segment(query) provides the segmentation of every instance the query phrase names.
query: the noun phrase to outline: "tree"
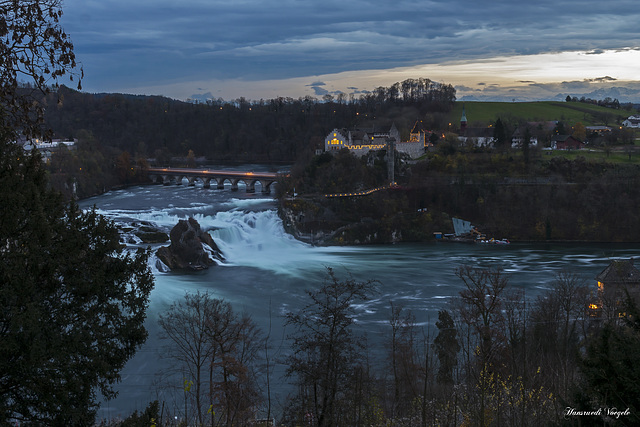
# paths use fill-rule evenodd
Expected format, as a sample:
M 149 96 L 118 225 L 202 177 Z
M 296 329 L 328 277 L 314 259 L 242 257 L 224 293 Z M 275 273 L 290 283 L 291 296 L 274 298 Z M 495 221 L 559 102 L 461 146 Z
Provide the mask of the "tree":
M 480 426 L 485 426 L 491 415 L 491 411 L 500 408 L 491 406 L 492 395 L 494 396 L 500 354 L 504 343 L 504 336 L 503 293 L 508 282 L 506 278 L 500 269 L 486 269 L 464 266 L 456 269 L 456 276 L 463 281 L 465 288 L 460 292 L 459 305 L 459 311 L 462 319 L 468 330 L 476 336 L 476 341 L 472 344 L 468 338 L 465 351 L 467 360 L 466 368 L 471 383 L 477 391 L 471 400 L 471 410 L 472 416 Z M 471 361 L 472 351 L 476 360 Z
M 580 122 L 576 122 L 578 123 L 575 123 L 573 132 L 572 136 L 583 142 L 586 140 L 586 129 L 584 125 Z
M 417 374 L 422 367 L 418 361 L 416 345 L 415 317 L 411 311 L 407 311 L 401 306 L 396 306 L 391 301 L 391 316 L 389 320 L 391 328 L 390 352 L 389 356 L 393 378 L 393 404 L 391 414 L 392 418 L 400 418 L 405 417 L 410 413 L 413 403 L 421 390 L 418 383 L 420 378 Z
M 39 154 L 25 155 L 23 149 L 10 141 L 6 131 L 0 141 L 0 223 L 0 337 L 0 425 L 13 421 L 51 425 L 91 424 L 97 408 L 96 391 L 100 391 L 107 399 L 116 395 L 111 386 L 119 380 L 119 371 L 148 336 L 143 324 L 153 282 L 153 277 L 147 263 L 149 251 L 140 249 L 132 254 L 121 245 L 117 226 L 94 211 L 82 212 L 74 202 L 65 206 L 60 195 L 50 190 Z
M 456 276 L 463 281 L 465 288 L 460 292 L 461 312 L 463 319 L 473 330 L 479 340 L 476 352 L 481 364 L 491 363 L 496 356 L 501 339 L 503 318 L 502 307 L 503 300 L 502 295 L 508 281 L 500 269 L 485 269 L 463 266 L 456 269 Z
M 304 396 L 300 412 L 310 408 L 311 414 L 318 426 L 342 425 L 338 418 L 345 415 L 340 409 L 350 397 L 348 391 L 353 384 L 351 380 L 361 357 L 362 344 L 352 331 L 354 311 L 353 304 L 367 299 L 372 292 L 373 282 L 357 282 L 351 278 L 340 282 L 332 269 L 327 268 L 328 275 L 322 287 L 316 290 L 306 291 L 312 301 L 296 313 L 291 312 L 286 315 L 286 324 L 293 327 L 295 331 L 289 337 L 292 341 L 292 353 L 288 358 L 287 376 L 296 376 L 303 389 Z
M 529 172 L 530 160 L 530 152 L 531 136 L 531 132 L 529 126 L 527 126 L 525 130 L 525 132 L 523 142 L 523 159 L 525 167 L 525 171 L 528 173 Z
M 507 133 L 503 121 L 499 118 L 495 121 L 494 131 L 494 135 L 493 135 L 495 142 L 496 147 L 503 149 L 507 147 Z
M 453 371 L 457 364 L 457 355 L 460 350 L 460 346 L 457 339 L 457 331 L 453 319 L 447 310 L 442 310 L 438 312 L 438 320 L 436 323 L 439 332 L 434 341 L 434 348 L 439 361 L 439 366 L 437 374 L 437 381 L 441 384 L 453 384 Z
M 159 323 L 163 332 L 162 338 L 170 342 L 167 353 L 170 358 L 178 362 L 175 368 L 182 376 L 179 381 L 180 389 L 184 388 L 182 384 L 189 384 L 185 393 L 185 421 L 189 422 L 189 406 L 199 426 L 204 425 L 207 412 L 211 418 L 211 425 L 216 425 L 215 414 L 226 425 L 245 424 L 252 415 L 251 408 L 256 402 L 258 394 L 253 366 L 262 343 L 261 332 L 249 316 L 239 317 L 233 310 L 231 304 L 221 299 L 212 298 L 208 293 L 185 294 L 184 300 L 174 303 L 168 311 L 160 316 Z
M 93 210 L 83 213 L 74 202 L 65 205 L 60 195 L 49 189 L 46 173 L 38 153 L 27 155 L 21 147 L 11 141 L 20 133 L 39 136 L 43 110 L 40 99 L 64 74 L 72 72 L 76 65 L 72 43 L 59 25 L 61 0 L 0 0 L 0 206 L 0 303 L 0 424 L 21 423 L 40 425 L 91 425 L 95 417 L 98 390 L 108 399 L 116 395 L 112 385 L 119 380 L 119 372 L 148 336 L 143 324 L 153 283 L 153 277 L 147 263 L 149 251 L 141 249 L 129 253 L 121 243 L 118 228 Z M 24 78 L 32 80 L 24 85 L 19 82 Z
M 584 380 L 577 394 L 577 409 L 584 410 L 600 407 L 604 409 L 601 416 L 613 425 L 638 425 L 640 421 L 640 366 L 638 362 L 640 347 L 640 313 L 636 299 L 631 297 L 627 291 L 624 306 L 626 316 L 619 320 L 610 320 L 589 340 L 585 354 L 580 357 L 579 367 L 584 376 Z M 608 416 L 610 410 L 617 410 L 625 413 L 621 416 Z
M 44 106 L 40 103 L 39 94 L 49 92 L 52 85 L 56 85 L 59 78 L 69 73 L 72 81 L 76 64 L 72 41 L 58 23 L 62 15 L 61 0 L 0 0 L 0 113 L 12 128 L 22 130 L 25 134 L 34 133 L 37 129 L 37 125 L 41 122 Z M 24 79 L 31 80 L 25 85 L 20 82 Z

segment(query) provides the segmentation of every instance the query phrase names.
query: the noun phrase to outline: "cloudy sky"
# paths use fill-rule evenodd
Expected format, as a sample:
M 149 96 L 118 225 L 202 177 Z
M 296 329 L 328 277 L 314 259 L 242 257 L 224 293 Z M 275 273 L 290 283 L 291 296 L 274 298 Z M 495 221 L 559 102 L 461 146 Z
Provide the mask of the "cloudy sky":
M 357 94 L 409 78 L 422 77 L 456 86 L 458 99 L 513 100 L 554 99 L 567 94 L 600 98 L 611 96 L 623 101 L 640 101 L 640 9 L 636 0 L 337 0 L 63 0 L 63 26 L 71 36 L 85 73 L 83 87 L 86 92 L 115 92 L 169 96 L 178 99 L 197 98 L 249 99 L 314 96 L 344 92 Z

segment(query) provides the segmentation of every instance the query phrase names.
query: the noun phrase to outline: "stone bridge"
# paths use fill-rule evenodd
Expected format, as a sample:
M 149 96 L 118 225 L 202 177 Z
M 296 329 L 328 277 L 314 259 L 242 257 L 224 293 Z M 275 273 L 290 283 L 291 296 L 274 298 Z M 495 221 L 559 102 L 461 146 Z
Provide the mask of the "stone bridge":
M 237 171 L 181 168 L 149 168 L 148 171 L 149 176 L 154 183 L 161 183 L 164 185 L 181 185 L 184 179 L 188 180 L 188 185 L 193 186 L 197 180 L 202 182 L 204 188 L 210 188 L 213 181 L 218 189 L 224 189 L 224 185 L 226 181 L 230 182 L 232 191 L 238 191 L 238 182 L 243 181 L 246 187 L 246 191 L 250 193 L 255 192 L 255 185 L 258 181 L 261 185 L 262 193 L 270 193 L 270 189 L 272 184 L 278 180 L 278 173 Z

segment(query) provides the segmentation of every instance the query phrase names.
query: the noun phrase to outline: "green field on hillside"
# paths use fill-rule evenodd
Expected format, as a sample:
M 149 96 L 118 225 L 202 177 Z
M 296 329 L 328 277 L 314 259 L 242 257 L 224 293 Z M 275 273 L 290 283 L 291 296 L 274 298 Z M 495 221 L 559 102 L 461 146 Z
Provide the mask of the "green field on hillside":
M 617 110 L 586 103 L 570 102 L 540 101 L 542 102 L 458 102 L 457 101 L 450 115 L 450 120 L 453 126 L 458 126 L 462 113 L 462 109 L 464 104 L 469 127 L 484 126 L 493 123 L 499 117 L 512 121 L 562 121 L 566 124 L 571 126 L 579 121 L 586 126 L 599 125 L 615 126 L 632 114 L 638 114 L 635 110 L 628 111 L 621 109 Z

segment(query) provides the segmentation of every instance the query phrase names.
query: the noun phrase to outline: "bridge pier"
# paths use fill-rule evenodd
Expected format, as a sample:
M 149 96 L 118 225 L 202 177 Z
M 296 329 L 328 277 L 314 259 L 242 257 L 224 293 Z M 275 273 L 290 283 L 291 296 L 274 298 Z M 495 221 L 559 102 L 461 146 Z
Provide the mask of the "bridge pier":
M 195 186 L 195 180 L 201 180 L 203 184 L 203 188 L 211 188 L 213 179 L 217 189 L 225 189 L 225 180 L 230 182 L 232 191 L 239 191 L 238 183 L 242 180 L 248 193 L 255 193 L 256 189 L 255 186 L 258 181 L 261 186 L 261 192 L 264 194 L 269 194 L 271 185 L 276 182 L 277 174 L 273 173 L 236 172 L 186 169 L 156 168 L 150 168 L 147 170 L 150 180 L 154 183 L 166 185 L 182 185 L 185 178 L 188 180 L 188 186 Z

